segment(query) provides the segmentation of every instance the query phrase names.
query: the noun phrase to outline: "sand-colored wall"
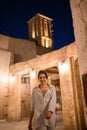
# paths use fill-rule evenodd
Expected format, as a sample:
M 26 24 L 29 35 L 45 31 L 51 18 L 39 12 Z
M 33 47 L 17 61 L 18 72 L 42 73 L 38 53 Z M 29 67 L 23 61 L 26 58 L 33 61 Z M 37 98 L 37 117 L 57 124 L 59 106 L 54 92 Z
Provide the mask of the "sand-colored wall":
M 9 76 L 9 66 L 11 63 L 12 56 L 10 52 L 2 50 L 0 50 L 0 119 L 4 119 L 5 118 L 6 120 L 7 116 L 7 112 L 8 102 L 7 104 L 8 96 L 8 90 Z
M 3 35 L 0 35 L 0 49 L 2 50 L 6 50 L 11 52 L 12 54 L 13 52 L 14 58 L 14 63 L 15 63 L 23 61 L 27 61 L 28 60 L 36 57 L 36 46 L 35 42 L 33 42 L 29 40 L 25 40 L 17 38 L 8 37 Z
M 75 38 L 76 45 L 78 56 L 79 63 L 80 73 L 82 74 L 87 73 L 87 0 L 70 0 L 71 9 L 72 15 L 73 23 Z
M 71 11 L 72 13 L 73 24 L 75 37 L 76 45 L 78 56 L 79 66 L 81 78 L 82 78 L 83 73 L 84 74 L 87 74 L 87 0 L 70 0 Z M 84 106 L 84 110 L 85 114 L 86 125 L 87 127 L 87 105 L 85 104 L 85 100 L 83 100 L 85 108 Z M 84 89 L 83 82 L 82 83 L 82 89 Z M 83 94 L 84 96 L 84 91 Z M 85 94 L 87 94 L 86 92 Z
M 14 63 L 24 61 L 26 61 L 30 59 L 35 58 L 36 54 L 36 47 L 35 42 L 29 41 L 31 40 L 26 40 L 14 38 L 10 38 L 9 43 L 9 47 L 8 47 L 10 51 L 14 53 Z
M 9 42 L 9 37 L 4 35 L 1 35 L 0 33 L 0 49 L 4 50 L 8 50 Z

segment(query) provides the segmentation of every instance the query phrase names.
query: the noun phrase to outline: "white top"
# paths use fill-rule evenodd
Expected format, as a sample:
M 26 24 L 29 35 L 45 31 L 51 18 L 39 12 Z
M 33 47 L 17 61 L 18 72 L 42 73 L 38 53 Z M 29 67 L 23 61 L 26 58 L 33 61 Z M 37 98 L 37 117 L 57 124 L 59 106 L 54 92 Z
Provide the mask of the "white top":
M 40 88 L 39 87 L 39 86 L 33 88 L 32 95 L 31 110 L 34 111 L 33 123 L 32 125 L 34 129 L 35 129 L 41 126 L 42 125 L 44 125 L 54 127 L 56 122 L 56 115 L 55 111 L 56 101 L 56 91 L 54 86 L 50 85 L 49 84 L 49 88 L 48 90 L 45 94 L 43 97 L 43 95 Z M 53 113 L 51 119 L 46 119 L 45 116 L 47 114 L 44 114 L 48 111 L 52 111 Z

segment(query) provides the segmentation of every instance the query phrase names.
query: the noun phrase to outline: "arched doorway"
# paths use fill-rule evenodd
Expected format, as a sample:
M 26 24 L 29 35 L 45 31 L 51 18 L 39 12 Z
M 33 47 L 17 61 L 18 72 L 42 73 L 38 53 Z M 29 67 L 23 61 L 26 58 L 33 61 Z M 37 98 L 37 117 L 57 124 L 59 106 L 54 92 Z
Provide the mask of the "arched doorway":
M 56 122 L 56 126 L 60 127 L 60 125 L 63 126 L 63 122 L 62 109 L 62 101 L 61 94 L 60 81 L 59 71 L 57 67 L 58 66 L 54 66 L 52 67 L 46 69 L 46 70 L 48 74 L 49 78 L 51 84 L 55 86 L 56 90 L 56 116 L 57 114 L 56 120 L 57 118 Z

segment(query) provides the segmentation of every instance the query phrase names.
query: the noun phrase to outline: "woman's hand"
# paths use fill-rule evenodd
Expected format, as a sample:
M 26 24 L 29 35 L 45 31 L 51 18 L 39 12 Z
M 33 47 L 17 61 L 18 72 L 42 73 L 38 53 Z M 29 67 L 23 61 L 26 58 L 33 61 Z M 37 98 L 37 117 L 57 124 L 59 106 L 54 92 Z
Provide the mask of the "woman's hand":
M 52 117 L 52 113 L 53 112 L 49 111 L 46 113 L 46 119 L 50 119 Z
M 28 128 L 28 130 L 32 130 L 32 121 L 34 113 L 35 112 L 31 111 L 29 123 Z
M 28 128 L 28 130 L 32 130 L 32 125 L 33 124 L 29 123 Z

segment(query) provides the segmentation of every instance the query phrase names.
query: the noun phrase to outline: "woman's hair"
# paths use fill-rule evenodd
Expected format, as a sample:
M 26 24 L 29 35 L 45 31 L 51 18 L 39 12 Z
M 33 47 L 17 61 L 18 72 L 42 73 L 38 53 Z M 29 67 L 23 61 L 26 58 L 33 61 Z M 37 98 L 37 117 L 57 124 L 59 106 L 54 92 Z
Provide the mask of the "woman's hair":
M 46 71 L 44 70 L 40 70 L 38 73 L 38 80 L 41 74 L 44 74 L 46 78 L 47 80 L 48 78 L 48 76 Z

